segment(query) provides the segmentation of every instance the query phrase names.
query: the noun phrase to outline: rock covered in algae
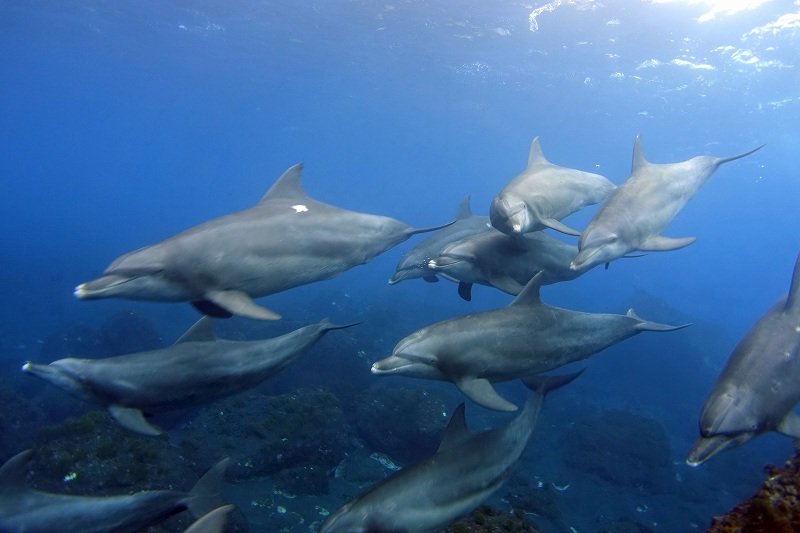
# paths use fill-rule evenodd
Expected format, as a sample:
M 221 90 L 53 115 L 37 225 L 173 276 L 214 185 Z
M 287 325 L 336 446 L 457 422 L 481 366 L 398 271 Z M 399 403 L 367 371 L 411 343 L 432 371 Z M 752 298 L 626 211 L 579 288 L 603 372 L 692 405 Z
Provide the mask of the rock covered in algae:
M 730 533 L 734 532 L 749 533 L 790 533 L 800 531 L 800 441 L 795 441 L 795 454 L 781 468 L 770 465 L 765 467 L 766 479 L 755 495 L 739 504 L 722 516 L 714 517 L 709 533 Z
M 482 533 L 486 532 L 521 533 L 537 533 L 537 529 L 531 523 L 524 519 L 524 512 L 517 510 L 511 514 L 484 504 L 467 516 L 462 518 L 441 532 L 444 533 Z

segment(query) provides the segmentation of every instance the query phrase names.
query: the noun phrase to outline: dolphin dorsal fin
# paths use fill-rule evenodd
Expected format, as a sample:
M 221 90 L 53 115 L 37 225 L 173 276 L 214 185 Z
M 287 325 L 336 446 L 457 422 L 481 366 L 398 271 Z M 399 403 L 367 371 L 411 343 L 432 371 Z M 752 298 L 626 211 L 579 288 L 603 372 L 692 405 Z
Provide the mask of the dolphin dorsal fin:
M 437 452 L 438 453 L 456 446 L 460 444 L 471 436 L 466 425 L 465 414 L 465 404 L 461 403 L 454 412 L 448 424 Z
M 793 273 L 790 289 L 785 306 L 785 311 L 795 311 L 800 310 L 800 254 L 798 254 Z
M 633 151 L 632 162 L 632 173 L 635 173 L 637 170 L 650 164 L 646 159 L 643 150 L 641 146 L 641 136 L 637 135 L 635 139 Z
M 544 155 L 540 145 L 539 135 L 533 139 L 530 149 L 528 161 L 527 166 L 530 167 L 537 164 L 551 164 Z
M 27 485 L 26 481 L 28 472 L 28 464 L 33 451 L 25 450 L 12 457 L 0 469 L 0 494 L 7 493 L 17 495 L 30 490 Z
M 305 200 L 309 198 L 302 187 L 301 176 L 303 164 L 296 164 L 284 172 L 260 200 L 259 205 L 267 201 L 279 199 L 298 200 Z
M 545 271 L 541 270 L 528 282 L 522 290 L 511 303 L 510 306 L 521 305 L 537 305 L 542 304 L 540 296 L 540 290 L 545 273 Z
M 175 345 L 186 342 L 207 342 L 217 340 L 213 328 L 213 319 L 208 316 L 203 316 L 175 342 Z
M 470 205 L 470 196 L 468 193 L 464 198 L 460 204 L 455 216 L 455 220 L 461 220 L 470 218 L 473 216 Z

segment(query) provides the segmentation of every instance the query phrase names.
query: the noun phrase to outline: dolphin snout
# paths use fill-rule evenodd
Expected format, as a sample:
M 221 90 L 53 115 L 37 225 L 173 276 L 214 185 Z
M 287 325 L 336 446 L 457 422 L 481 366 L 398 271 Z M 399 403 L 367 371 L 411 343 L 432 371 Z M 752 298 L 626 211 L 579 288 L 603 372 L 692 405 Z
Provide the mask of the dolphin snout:
M 74 296 L 80 299 L 92 299 L 105 297 L 105 293 L 112 291 L 122 284 L 131 281 L 132 277 L 117 275 L 106 275 L 91 281 L 80 284 L 74 290 Z

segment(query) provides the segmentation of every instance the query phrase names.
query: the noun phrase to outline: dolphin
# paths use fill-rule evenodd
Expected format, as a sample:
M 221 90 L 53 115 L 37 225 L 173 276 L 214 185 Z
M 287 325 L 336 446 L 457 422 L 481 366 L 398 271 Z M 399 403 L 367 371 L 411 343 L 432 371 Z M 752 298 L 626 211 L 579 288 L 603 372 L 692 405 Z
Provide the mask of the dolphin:
M 764 145 L 741 154 L 722 158 L 710 156 L 698 156 L 682 162 L 667 164 L 654 164 L 647 161 L 641 147 L 641 138 L 637 135 L 633 150 L 632 172 L 626 181 L 612 193 L 600 207 L 580 237 L 578 245 L 579 251 L 569 266 L 574 269 L 584 269 L 603 263 L 607 264 L 635 250 L 648 251 L 669 251 L 686 247 L 695 241 L 696 237 L 674 238 L 665 237 L 660 234 L 679 212 L 722 164 L 745 157 L 760 149 Z
M 421 278 L 428 282 L 438 282 L 436 272 L 429 268 L 428 262 L 438 256 L 443 247 L 453 242 L 472 235 L 476 235 L 491 230 L 488 217 L 473 215 L 470 208 L 470 197 L 468 194 L 462 201 L 456 214 L 455 223 L 433 234 L 421 242 L 405 254 L 397 264 L 395 273 L 389 280 L 389 284 L 395 284 L 406 279 Z
M 301 164 L 288 168 L 256 206 L 208 221 L 158 243 L 128 253 L 115 260 L 100 278 L 78 285 L 74 294 L 79 299 L 95 299 L 117 297 L 138 300 L 177 302 L 190 301 L 200 312 L 217 317 L 228 317 L 233 314 L 254 319 L 273 320 L 281 316 L 254 303 L 253 298 L 269 295 L 314 282 L 332 278 L 359 264 L 363 264 L 415 234 L 440 229 L 445 226 L 416 229 L 392 218 L 349 211 L 313 200 L 303 190 L 301 182 Z
M 615 185 L 600 175 L 562 167 L 550 163 L 543 155 L 538 135 L 532 142 L 526 169 L 507 184 L 493 200 L 490 207 L 490 223 L 498 230 L 509 235 L 532 232 L 549 228 L 568 234 L 578 236 L 579 232 L 561 223 L 561 219 L 589 205 L 596 204 L 604 199 L 615 189 Z
M 149 436 L 160 435 L 162 431 L 145 420 L 144 415 L 190 407 L 209 402 L 248 390 L 281 371 L 314 345 L 327 331 L 350 327 L 356 324 L 334 325 L 327 319 L 316 324 L 303 327 L 276 338 L 253 341 L 234 341 L 218 340 L 214 335 L 211 318 L 204 316 L 170 347 L 102 359 L 61 359 L 45 365 L 28 362 L 22 367 L 23 371 L 45 380 L 81 399 L 107 407 L 113 418 L 128 430 Z
M 219 507 L 209 512 L 198 519 L 188 528 L 183 533 L 222 533 L 224 530 L 228 514 L 236 507 L 231 504 Z
M 320 528 L 319 533 L 434 533 L 475 508 L 508 480 L 536 425 L 544 397 L 547 392 L 570 382 L 580 373 L 529 380 L 526 384 L 538 391 L 528 399 L 523 410 L 508 424 L 482 433 L 470 434 L 466 425 L 463 402 L 454 412 L 437 451 L 433 455 L 395 473 L 358 496 L 330 515 Z
M 626 315 L 584 313 L 545 305 L 540 298 L 540 287 L 545 273 L 541 272 L 530 281 L 509 306 L 499 309 L 474 313 L 436 323 L 412 333 L 396 345 L 391 356 L 372 364 L 371 372 L 377 375 L 402 375 L 419 378 L 452 381 L 468 398 L 489 409 L 513 412 L 517 407 L 500 396 L 491 384 L 527 377 L 585 359 L 606 348 L 644 331 L 670 331 L 680 329 L 689 325 L 672 326 L 643 321 L 630 309 Z
M 798 255 L 788 295 L 779 299 L 747 332 L 734 349 L 705 402 L 699 418 L 700 435 L 688 454 L 687 463 L 691 466 L 697 466 L 724 449 L 742 444 L 767 431 L 775 431 L 800 440 L 800 417 L 792 410 L 800 401 L 800 292 L 800 255 Z
M 189 493 L 167 490 L 144 491 L 128 495 L 98 497 L 65 495 L 38 491 L 27 487 L 28 464 L 32 451 L 26 450 L 13 457 L 0 468 L 0 531 L 18 533 L 102 533 L 106 532 L 131 533 L 142 530 L 173 515 L 188 509 L 195 516 L 201 516 L 222 504 L 219 491 L 229 460 L 224 459 L 211 468 L 196 484 Z
M 543 271 L 542 285 L 575 279 L 585 271 L 570 270 L 569 263 L 577 251 L 577 247 L 562 242 L 542 232 L 534 232 L 514 238 L 493 229 L 492 231 L 468 237 L 450 244 L 443 248 L 438 257 L 429 262 L 430 269 L 459 284 L 458 293 L 464 299 L 470 302 L 472 285 L 476 283 L 494 287 L 509 294 L 517 295 L 538 272 Z

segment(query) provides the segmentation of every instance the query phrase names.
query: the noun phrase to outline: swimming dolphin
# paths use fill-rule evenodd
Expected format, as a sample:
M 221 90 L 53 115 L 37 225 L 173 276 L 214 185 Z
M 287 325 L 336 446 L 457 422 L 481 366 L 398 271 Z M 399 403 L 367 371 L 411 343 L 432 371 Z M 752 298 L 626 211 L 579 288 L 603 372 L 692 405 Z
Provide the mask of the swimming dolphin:
M 800 440 L 800 417 L 792 411 L 800 400 L 800 311 L 800 254 L 794 267 L 789 295 L 776 302 L 749 330 L 734 349 L 704 404 L 699 420 L 700 435 L 687 456 L 689 466 L 697 466 L 724 449 L 742 444 L 767 431 L 775 431 Z
M 117 297 L 139 300 L 179 302 L 190 301 L 200 312 L 217 317 L 228 317 L 233 314 L 254 319 L 274 320 L 281 316 L 253 303 L 253 298 L 274 294 L 291 288 L 334 277 L 357 265 L 365 263 L 415 234 L 445 227 L 414 229 L 395 219 L 345 210 L 316 201 L 307 196 L 301 185 L 301 164 L 288 169 L 254 207 L 208 221 L 160 242 L 123 255 L 114 261 L 100 278 L 78 285 L 74 295 L 80 299 L 93 299 Z
M 672 331 L 689 325 L 672 326 L 643 321 L 631 310 L 625 315 L 583 313 L 550 306 L 541 301 L 539 293 L 544 273 L 538 273 L 509 306 L 499 309 L 475 313 L 442 321 L 421 329 L 400 341 L 395 347 L 391 356 L 372 364 L 372 373 L 378 375 L 402 375 L 419 378 L 451 381 L 469 398 L 486 408 L 512 412 L 518 408 L 500 396 L 493 387 L 492 383 L 524 378 L 584 359 L 606 348 L 644 331 Z
M 566 376 L 554 376 L 525 383 L 530 387 L 537 386 L 538 392 L 531 396 L 518 416 L 504 426 L 473 435 L 467 430 L 463 403 L 456 409 L 435 454 L 395 473 L 358 496 L 330 515 L 320 528 L 319 533 L 372 533 L 385 532 L 424 533 L 435 532 L 475 508 L 501 486 L 510 476 L 536 425 L 545 394 L 577 377 L 579 373 Z
M 696 237 L 676 238 L 665 237 L 660 234 L 686 204 L 722 164 L 747 156 L 763 147 L 759 147 L 742 154 L 721 158 L 710 156 L 699 156 L 679 163 L 663 164 L 654 164 L 647 161 L 642 150 L 640 136 L 634 142 L 632 169 L 630 177 L 608 197 L 595 214 L 580 237 L 578 245 L 579 252 L 570 264 L 572 269 L 584 269 L 603 263 L 607 264 L 635 250 L 648 251 L 667 251 L 679 249 L 689 245 L 695 241 Z
M 222 504 L 219 491 L 229 459 L 224 459 L 211 468 L 196 484 L 189 493 L 166 490 L 144 491 L 128 495 L 98 497 L 65 495 L 38 491 L 27 487 L 28 463 L 32 452 L 28 450 L 15 455 L 0 468 L 0 531 L 18 533 L 102 533 L 106 532 L 131 533 L 142 530 L 173 515 L 188 509 L 195 516 L 201 516 Z
M 453 242 L 472 235 L 476 235 L 492 229 L 488 217 L 478 216 L 473 215 L 470 208 L 470 197 L 468 194 L 462 201 L 456 214 L 455 223 L 433 234 L 421 242 L 404 255 L 396 266 L 396 272 L 389 280 L 389 284 L 395 284 L 406 279 L 421 278 L 428 282 L 436 282 L 438 279 L 435 272 L 429 268 L 428 262 L 438 256 L 443 247 Z
M 228 515 L 235 507 L 229 504 L 215 509 L 209 512 L 198 519 L 188 528 L 183 533 L 223 533 Z
M 515 238 L 494 230 L 465 238 L 448 245 L 442 249 L 439 256 L 429 262 L 430 269 L 459 284 L 458 293 L 464 299 L 470 302 L 472 285 L 476 283 L 494 287 L 509 294 L 517 295 L 538 272 L 543 271 L 542 285 L 575 279 L 585 271 L 570 270 L 569 263 L 577 251 L 577 247 L 562 242 L 542 232 L 532 232 Z
M 490 207 L 490 223 L 498 230 L 509 235 L 532 232 L 549 228 L 568 234 L 577 236 L 581 233 L 559 222 L 565 217 L 589 205 L 595 204 L 606 198 L 616 186 L 608 180 L 599 175 L 558 166 L 551 163 L 546 159 L 541 149 L 538 136 L 532 142 L 526 169 L 507 184 L 493 200 Z
M 55 361 L 47 365 L 26 363 L 22 370 L 47 381 L 79 398 L 105 406 L 116 421 L 126 429 L 145 435 L 159 435 L 161 430 L 146 421 L 144 415 L 189 407 L 212 401 L 250 389 L 289 366 L 295 359 L 313 346 L 327 331 L 350 327 L 356 324 L 334 325 L 327 319 L 316 324 L 303 327 L 276 338 L 253 341 L 233 341 L 217 340 L 212 329 L 212 319 L 204 316 L 171 347 L 102 359 L 82 359 L 68 358 Z

